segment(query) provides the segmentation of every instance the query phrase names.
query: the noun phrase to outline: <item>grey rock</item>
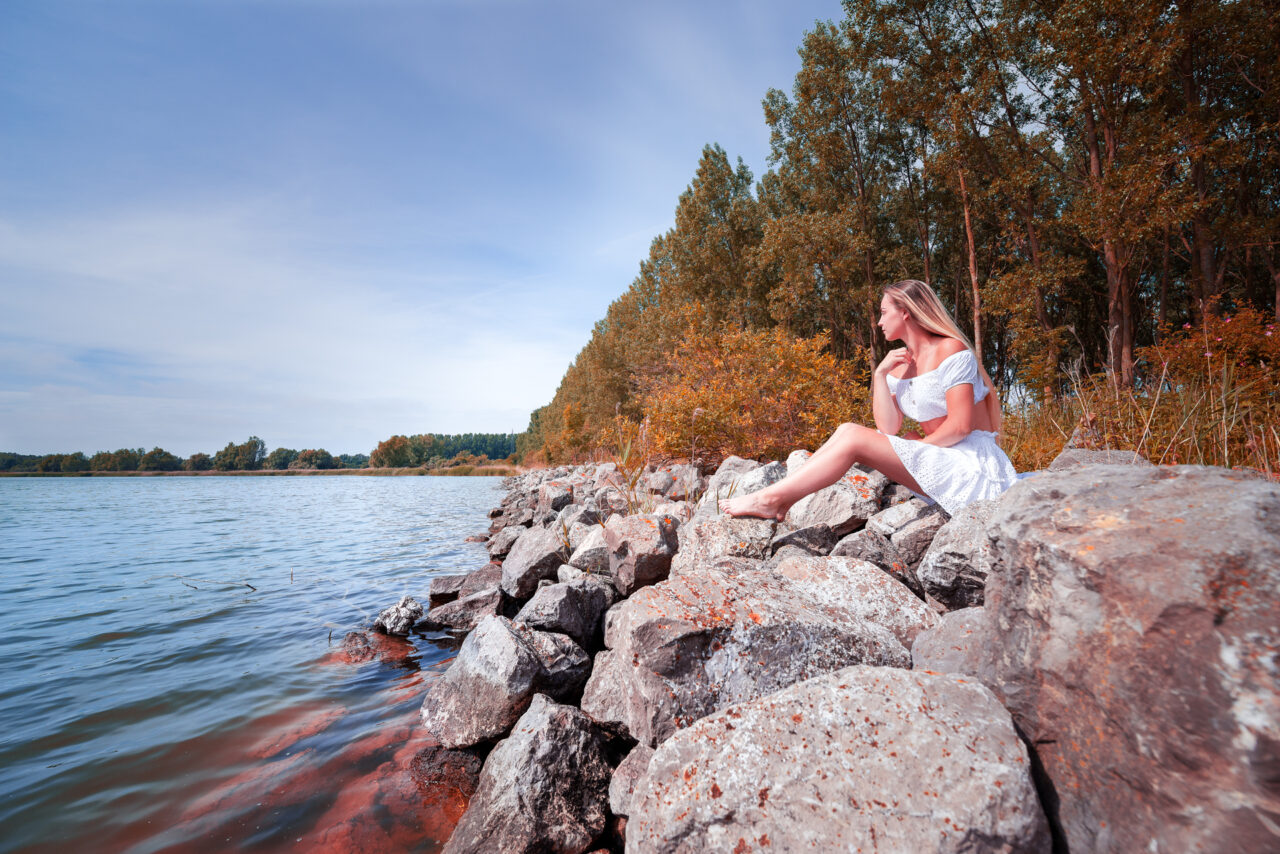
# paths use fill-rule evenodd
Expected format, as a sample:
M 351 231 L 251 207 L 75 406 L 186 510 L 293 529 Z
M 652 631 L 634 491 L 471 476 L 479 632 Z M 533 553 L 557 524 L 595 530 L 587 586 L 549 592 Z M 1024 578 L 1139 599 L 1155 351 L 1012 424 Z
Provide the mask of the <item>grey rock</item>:
M 776 554 L 779 549 L 789 546 L 797 548 L 811 555 L 824 555 L 829 554 L 835 545 L 837 538 L 835 533 L 827 524 L 819 524 L 799 529 L 775 537 L 771 544 L 771 551 Z
M 907 502 L 918 497 L 912 490 L 903 485 L 891 482 L 884 492 L 881 497 L 881 507 L 886 508 Z
M 1063 451 L 1050 463 L 1048 470 L 1055 472 L 1077 467 L 1091 465 L 1121 465 L 1152 466 L 1150 462 L 1135 451 L 1124 451 L 1109 449 L 1068 448 Z
M 512 547 L 519 537 L 529 529 L 525 526 L 519 525 L 510 525 L 497 532 L 487 545 L 487 549 L 491 559 L 500 559 L 508 555 Z
M 838 541 L 830 556 L 848 557 L 868 562 L 878 567 L 906 586 L 920 599 L 925 599 L 925 593 L 913 567 L 885 535 L 874 530 L 864 528 Z
M 485 761 L 475 794 L 444 850 L 448 854 L 534 854 L 538 852 L 583 852 L 606 829 L 609 774 L 605 737 L 593 723 L 577 709 L 557 704 L 540 694 L 536 696 L 508 738 L 497 745 Z
M 611 811 L 616 815 L 629 817 L 637 782 L 644 776 L 654 752 L 653 748 L 646 744 L 637 744 L 628 754 L 614 771 L 609 786 L 609 803 Z
M 728 459 L 708 481 L 704 494 L 698 503 L 698 515 L 716 514 L 718 501 L 759 491 L 783 479 L 787 473 L 784 463 L 774 462 L 763 465 L 751 464 L 756 466 L 743 471 L 738 463 L 730 467 Z
M 795 529 L 825 524 L 838 535 L 843 536 L 861 527 L 880 510 L 880 497 L 889 480 L 881 473 L 854 466 L 837 482 L 803 498 L 794 504 L 787 513 L 786 522 Z M 797 471 L 802 470 L 808 459 L 802 461 L 794 453 L 791 461 Z
M 526 599 L 532 594 L 540 580 L 554 577 L 559 566 L 564 563 L 567 556 L 565 546 L 559 532 L 535 527 L 529 529 L 518 538 L 502 566 L 501 588 L 509 595 L 517 599 Z
M 891 632 L 842 609 L 808 599 L 791 580 L 766 572 L 727 573 L 708 565 L 644 588 L 611 609 L 606 616 L 606 651 L 598 654 L 582 700 L 582 709 L 597 720 L 623 729 L 635 740 L 654 745 L 706 714 L 742 700 L 758 697 L 805 678 L 855 663 L 907 666 L 910 655 Z
M 457 599 L 463 584 L 468 576 L 467 572 L 463 574 L 436 576 L 432 578 L 429 590 L 429 602 L 428 607 L 432 609 Z
M 422 719 L 426 731 L 445 747 L 470 747 L 505 735 L 526 708 L 544 671 L 540 654 L 504 617 L 490 616 L 481 621 L 463 643 L 455 660 L 429 690 L 422 707 Z
M 424 625 L 431 630 L 448 629 L 459 632 L 468 632 L 474 629 L 480 621 L 489 616 L 505 615 L 506 597 L 500 588 L 491 587 L 432 609 L 424 619 Z
M 1223 469 L 1193 466 L 1155 467 L 1094 465 L 1044 473 L 1016 484 L 1000 498 L 986 529 L 993 554 L 986 589 L 984 631 L 971 643 L 977 658 L 975 673 L 1003 701 L 1035 750 L 1057 800 L 1047 805 L 1070 850 L 1088 852 L 1275 850 L 1280 809 L 1280 494 L 1280 485 Z
M 675 484 L 675 478 L 668 468 L 661 468 L 646 477 L 646 486 L 651 491 L 666 496 L 667 494 Z
M 479 592 L 498 587 L 502 578 L 502 565 L 497 563 L 491 563 L 468 574 L 459 589 L 458 598 L 465 598 Z
M 573 493 L 571 488 L 557 481 L 551 481 L 538 487 L 536 513 L 544 514 L 557 512 L 573 502 Z
M 950 517 L 942 508 L 934 506 L 921 517 L 913 520 L 892 535 L 890 540 L 899 553 L 912 566 L 917 566 L 939 530 L 949 521 Z
M 809 557 L 814 555 L 804 549 L 791 545 L 784 545 L 775 551 L 770 558 L 762 563 L 756 561 L 752 561 L 758 571 L 772 571 L 786 559 L 797 557 Z M 745 558 L 732 558 L 720 560 L 750 560 Z M 721 562 L 717 561 L 713 566 L 719 566 Z
M 423 608 L 413 597 L 405 595 L 394 605 L 390 606 L 379 613 L 372 624 L 374 629 L 390 635 L 406 635 L 411 631 L 415 624 L 423 616 Z
M 679 546 L 677 531 L 678 522 L 672 516 L 640 515 L 611 519 L 604 531 L 604 538 L 609 551 L 609 572 L 618 591 L 627 597 L 640 588 L 664 579 L 669 573 L 672 559 Z
M 534 690 L 547 695 L 559 702 L 576 702 L 591 671 L 592 659 L 579 645 L 566 635 L 558 633 L 533 630 L 516 622 L 513 627 L 538 654 L 543 669 L 535 680 Z
M 699 495 L 703 486 L 703 482 L 697 467 L 693 465 L 685 464 L 670 466 L 670 473 L 673 478 L 673 483 L 664 493 L 666 497 L 674 501 L 682 501 L 691 500 Z
M 727 708 L 677 733 L 657 749 L 634 798 L 625 833 L 628 852 L 753 850 L 777 846 L 795 851 L 994 852 L 1037 854 L 1050 850 L 1049 829 L 1032 782 L 1027 754 L 1006 712 L 990 691 L 976 682 L 888 668 L 853 666 L 797 684 L 774 694 Z
M 990 563 L 990 547 L 986 535 L 986 525 L 997 503 L 993 500 L 975 502 L 961 509 L 937 531 L 916 570 L 916 574 L 926 592 L 950 609 L 965 608 L 983 604 L 985 583 Z
M 696 567 L 726 556 L 740 556 L 763 560 L 768 558 L 777 523 L 772 520 L 730 517 L 723 515 L 697 517 L 680 526 L 678 532 L 679 547 L 671 566 L 672 574 L 678 574 L 690 571 Z
M 605 539 L 605 528 L 596 524 L 583 538 L 569 559 L 568 564 L 585 571 L 595 573 L 608 573 L 611 551 Z
M 600 529 L 601 525 L 595 522 L 589 524 L 581 522 L 575 522 L 569 526 L 570 553 L 576 552 L 588 535 L 594 530 Z
M 585 647 L 598 649 L 602 641 L 603 615 L 614 602 L 613 586 L 596 578 L 586 577 L 574 581 L 548 585 L 537 590 L 532 598 L 515 617 L 515 621 L 535 629 L 566 634 Z
M 938 624 L 918 634 L 911 648 L 913 667 L 917 671 L 963 674 L 972 674 L 978 652 L 973 646 L 975 639 L 985 638 L 985 610 L 980 607 L 970 607 L 953 611 L 942 616 Z

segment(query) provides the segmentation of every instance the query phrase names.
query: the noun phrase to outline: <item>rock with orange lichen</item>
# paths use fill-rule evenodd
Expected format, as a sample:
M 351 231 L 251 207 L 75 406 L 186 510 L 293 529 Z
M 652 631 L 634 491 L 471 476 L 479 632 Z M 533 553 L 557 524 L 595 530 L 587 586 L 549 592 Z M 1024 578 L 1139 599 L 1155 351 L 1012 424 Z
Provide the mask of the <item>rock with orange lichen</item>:
M 679 549 L 671 563 L 671 573 L 677 575 L 722 557 L 744 557 L 760 560 L 770 557 L 771 544 L 778 526 L 774 520 L 731 517 L 723 514 L 714 516 L 696 516 L 678 528 Z
M 536 695 L 508 738 L 496 745 L 485 761 L 476 791 L 444 850 L 445 854 L 491 854 L 529 854 L 552 851 L 573 854 L 587 851 L 605 830 L 608 812 L 608 788 L 611 770 L 607 760 L 607 739 L 600 729 L 577 708 L 557 704 L 541 694 Z
M 983 604 L 986 578 L 989 570 L 990 546 L 986 534 L 986 525 L 997 503 L 993 500 L 976 501 L 961 509 L 947 522 L 938 529 L 915 571 L 916 576 L 925 591 L 950 609 L 966 608 Z
M 880 511 L 880 498 L 888 484 L 888 479 L 881 473 L 855 465 L 835 483 L 797 501 L 787 513 L 786 523 L 795 529 L 825 524 L 839 537 L 863 527 L 868 519 Z M 808 459 L 798 452 L 788 459 L 788 474 L 802 470 Z
M 1033 785 L 1027 753 L 1007 713 L 990 691 L 976 681 L 888 668 L 855 666 L 802 682 L 761 698 L 731 706 L 676 733 L 656 750 L 636 788 L 625 836 L 628 852 L 692 852 L 769 850 L 1040 853 L 1050 851 L 1050 832 Z
M 917 670 L 964 674 L 972 672 L 975 653 L 973 646 L 977 638 L 986 637 L 982 623 L 986 615 L 983 607 L 971 607 L 957 610 L 944 614 L 937 624 L 917 635 L 911 647 L 913 668 Z
M 906 586 L 923 601 L 924 590 L 912 567 L 887 537 L 876 531 L 864 528 L 841 539 L 831 551 L 831 557 L 846 557 L 868 562 L 878 567 Z
M 625 597 L 640 588 L 660 581 L 669 575 L 672 560 L 679 546 L 677 531 L 679 523 L 674 517 L 654 514 L 613 517 L 606 526 L 603 535 L 609 554 L 609 571 L 616 589 Z
M 556 513 L 573 502 L 573 488 L 560 480 L 554 480 L 539 486 L 537 493 L 537 503 L 535 509 L 535 516 Z
M 568 556 L 566 546 L 559 532 L 548 528 L 534 527 L 526 530 L 515 543 L 502 565 L 501 588 L 511 597 L 524 600 L 531 596 L 541 580 L 555 577 L 556 571 Z
M 642 590 L 612 608 L 606 616 L 605 642 L 608 649 L 598 655 L 582 699 L 582 709 L 597 719 L 623 728 L 636 740 L 655 746 L 678 729 L 726 705 L 766 694 L 792 683 L 857 662 L 908 667 L 910 655 L 891 631 L 810 595 L 796 581 L 763 571 L 738 571 L 737 567 L 722 569 L 712 563 Z
M 1275 851 L 1280 832 L 1280 485 L 1224 469 L 1204 467 L 1090 466 L 1040 474 L 1020 482 L 1001 497 L 986 530 L 993 552 L 985 599 L 986 620 L 971 642 L 974 673 L 1002 699 L 1037 753 L 1054 799 L 1045 802 L 1070 851 L 1099 852 L 1176 851 Z

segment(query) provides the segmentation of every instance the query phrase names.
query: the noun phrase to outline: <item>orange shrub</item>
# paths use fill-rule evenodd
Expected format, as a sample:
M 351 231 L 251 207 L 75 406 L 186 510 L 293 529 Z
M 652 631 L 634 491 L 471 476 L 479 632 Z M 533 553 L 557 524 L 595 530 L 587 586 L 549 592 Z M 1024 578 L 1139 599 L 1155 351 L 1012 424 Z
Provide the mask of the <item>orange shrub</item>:
M 653 451 L 669 457 L 699 457 L 711 465 L 731 454 L 757 458 L 783 458 L 795 448 L 816 448 L 839 423 L 852 420 L 870 423 L 869 360 L 841 361 L 827 351 L 827 336 L 798 340 L 779 330 L 702 334 L 690 332 L 671 356 L 665 373 L 649 381 L 644 391 L 642 408 L 649 420 Z

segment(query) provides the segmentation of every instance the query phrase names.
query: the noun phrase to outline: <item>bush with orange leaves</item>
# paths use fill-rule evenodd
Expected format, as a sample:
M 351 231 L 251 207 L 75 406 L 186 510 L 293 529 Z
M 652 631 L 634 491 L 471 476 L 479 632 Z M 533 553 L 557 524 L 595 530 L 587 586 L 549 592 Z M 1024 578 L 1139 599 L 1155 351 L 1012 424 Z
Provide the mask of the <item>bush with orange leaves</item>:
M 1280 472 L 1280 334 L 1274 319 L 1249 307 L 1233 312 L 1207 313 L 1202 325 L 1166 331 L 1160 343 L 1137 350 L 1141 378 L 1134 389 L 1125 389 L 1105 374 L 1074 378 L 1073 393 L 1059 400 L 1028 405 L 1009 413 L 1004 422 L 1004 444 L 1019 471 L 1045 467 L 1076 425 L 1086 428 L 1082 433 L 1095 446 L 1137 450 L 1154 463 L 1185 463 L 1251 468 L 1276 477 Z
M 827 351 L 827 336 L 799 340 L 777 329 L 703 334 L 690 331 L 671 356 L 665 372 L 646 383 L 642 407 L 649 420 L 653 451 L 668 457 L 694 457 L 711 466 L 731 454 L 755 458 L 783 459 L 795 448 L 817 448 L 842 421 L 870 422 L 869 360 L 866 354 L 855 360 L 839 360 Z

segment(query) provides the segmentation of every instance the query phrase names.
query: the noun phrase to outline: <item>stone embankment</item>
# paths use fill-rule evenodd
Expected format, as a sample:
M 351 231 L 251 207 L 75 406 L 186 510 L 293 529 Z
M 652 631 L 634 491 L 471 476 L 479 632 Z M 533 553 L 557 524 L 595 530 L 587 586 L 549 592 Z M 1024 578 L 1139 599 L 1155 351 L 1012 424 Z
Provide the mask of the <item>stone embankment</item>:
M 727 518 L 716 498 L 761 489 L 806 463 L 807 453 L 764 465 L 732 457 L 708 478 L 689 465 L 652 471 L 633 488 L 613 464 L 535 471 L 509 480 L 502 504 L 491 513 L 490 564 L 469 574 L 433 579 L 426 609 L 406 598 L 378 617 L 383 631 L 446 630 L 465 636 L 455 660 L 424 698 L 421 720 L 439 745 L 423 752 L 429 779 L 451 779 L 470 801 L 446 852 L 727 851 L 1149 852 L 1280 851 L 1280 486 L 1223 468 L 1098 464 L 1090 452 L 1072 451 L 995 501 L 973 505 L 951 518 L 876 473 L 854 468 L 838 483 L 795 505 L 784 522 Z

